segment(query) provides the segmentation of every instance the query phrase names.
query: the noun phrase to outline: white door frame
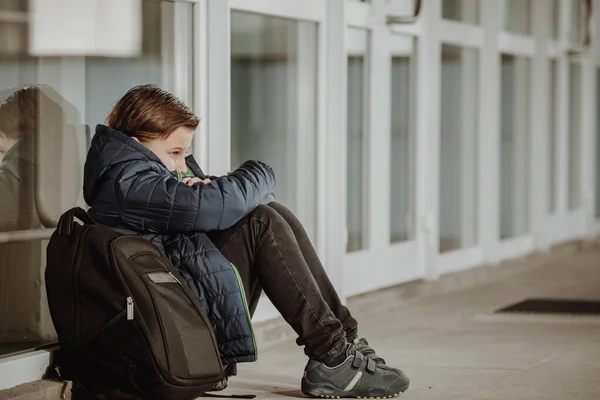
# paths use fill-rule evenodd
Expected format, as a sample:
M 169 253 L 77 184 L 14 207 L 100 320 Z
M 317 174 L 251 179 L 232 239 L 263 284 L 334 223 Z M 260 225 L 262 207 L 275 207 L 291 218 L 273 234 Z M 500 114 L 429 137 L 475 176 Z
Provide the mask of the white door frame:
M 339 250 L 325 245 L 335 241 L 335 232 L 329 225 L 334 218 L 327 218 L 329 196 L 337 196 L 331 189 L 331 169 L 326 167 L 328 159 L 332 157 L 326 133 L 328 123 L 326 106 L 327 102 L 327 65 L 329 61 L 326 50 L 328 29 L 327 22 L 328 4 L 318 0 L 311 0 L 300 2 L 289 0 L 280 0 L 276 2 L 264 0 L 207 0 L 208 33 L 207 76 L 208 101 L 207 149 L 203 154 L 208 158 L 207 167 L 210 174 L 220 175 L 230 170 L 231 117 L 230 80 L 231 68 L 230 39 L 231 35 L 230 22 L 232 11 L 241 11 L 297 20 L 317 23 L 317 43 L 313 60 L 310 56 L 298 62 L 316 62 L 316 102 L 315 106 L 316 134 L 316 142 L 307 141 L 308 135 L 299 136 L 296 148 L 298 163 L 296 185 L 307 184 L 307 176 L 303 175 L 302 162 L 310 153 L 309 147 L 316 147 L 317 177 L 313 185 L 316 192 L 316 210 L 308 210 L 306 198 L 310 197 L 303 190 L 298 192 L 299 213 L 316 214 L 316 240 L 315 247 L 324 260 L 325 265 L 335 285 L 341 288 L 340 272 L 335 270 L 339 264 Z M 268 299 L 264 298 L 259 304 L 254 317 L 255 322 L 275 318 L 279 313 Z M 303 96 L 305 87 L 304 82 L 311 81 L 313 77 L 303 75 L 306 71 L 298 69 L 296 78 L 296 96 Z M 299 49 L 306 57 L 310 47 L 302 37 L 300 28 L 298 40 Z M 302 131 L 309 128 L 303 126 L 304 119 L 297 117 L 295 122 Z M 339 11 L 340 5 L 331 4 Z

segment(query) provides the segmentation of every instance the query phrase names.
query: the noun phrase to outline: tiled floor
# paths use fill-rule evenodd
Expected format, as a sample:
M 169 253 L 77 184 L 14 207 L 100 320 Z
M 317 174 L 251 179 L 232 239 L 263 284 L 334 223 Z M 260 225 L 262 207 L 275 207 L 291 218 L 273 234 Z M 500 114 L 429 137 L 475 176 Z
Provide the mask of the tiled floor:
M 401 398 L 408 400 L 462 399 L 495 400 L 600 400 L 600 317 L 492 316 L 491 311 L 526 298 L 536 296 L 600 300 L 600 250 L 595 249 L 567 257 L 558 257 L 543 267 L 532 269 L 463 291 L 422 299 L 377 313 L 360 312 L 361 332 L 390 364 L 401 367 L 411 379 L 411 387 Z M 291 341 L 262 349 L 259 363 L 242 365 L 238 376 L 231 381 L 229 389 L 223 393 L 255 393 L 261 398 L 276 399 L 302 396 L 299 390 L 300 377 L 306 361 L 301 350 Z

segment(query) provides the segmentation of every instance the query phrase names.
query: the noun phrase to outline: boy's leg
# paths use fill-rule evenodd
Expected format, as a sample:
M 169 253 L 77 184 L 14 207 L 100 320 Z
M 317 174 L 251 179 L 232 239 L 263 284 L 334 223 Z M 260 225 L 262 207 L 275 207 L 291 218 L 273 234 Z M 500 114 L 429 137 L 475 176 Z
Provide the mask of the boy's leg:
M 331 282 L 304 228 L 293 212 L 283 205 L 279 203 L 274 202 L 267 205 L 275 210 L 282 216 L 291 228 L 297 241 L 304 259 L 319 287 L 321 294 L 335 315 L 343 324 L 347 340 L 351 342 L 358 338 L 358 323 L 352 316 L 349 310 L 341 301 L 334 286 Z
M 299 336 L 297 343 L 305 346 L 305 353 L 310 357 L 327 362 L 337 357 L 346 347 L 347 342 L 344 328 L 323 297 L 321 290 L 306 261 L 292 229 L 282 216 L 272 208 L 267 206 L 260 206 L 229 229 L 221 231 L 210 232 L 208 236 L 227 259 L 233 263 L 239 271 L 252 313 L 255 309 L 262 288 L 278 310 Z

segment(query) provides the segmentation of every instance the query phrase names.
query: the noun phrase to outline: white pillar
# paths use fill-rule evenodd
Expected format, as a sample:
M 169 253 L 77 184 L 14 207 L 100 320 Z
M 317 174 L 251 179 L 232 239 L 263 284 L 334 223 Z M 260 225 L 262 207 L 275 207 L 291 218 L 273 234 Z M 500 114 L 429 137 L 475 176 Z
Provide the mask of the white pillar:
M 230 9 L 228 0 L 208 0 L 208 34 L 207 41 L 208 97 L 209 101 L 207 113 L 208 122 L 207 126 L 208 134 L 208 167 L 206 172 L 212 175 L 223 175 L 230 170 L 231 115 L 230 104 L 231 49 L 230 39 Z
M 326 137 L 325 144 L 327 154 L 325 172 L 328 176 L 326 188 L 326 212 L 323 217 L 326 221 L 326 228 L 327 246 L 324 259 L 327 266 L 330 278 L 338 291 L 340 298 L 345 299 L 343 283 L 344 279 L 343 259 L 346 251 L 346 245 L 344 232 L 346 224 L 346 180 L 345 176 L 346 166 L 346 120 L 347 66 L 346 43 L 346 0 L 328 0 L 327 5 L 327 17 L 324 28 L 320 32 L 326 35 L 325 50 L 326 66 L 326 103 L 324 107 L 326 119 Z
M 478 232 L 480 245 L 483 251 L 484 262 L 493 264 L 498 262 L 497 246 L 499 238 L 499 196 L 500 176 L 499 172 L 501 143 L 500 138 L 500 94 L 499 90 L 500 70 L 500 59 L 498 47 L 498 35 L 504 20 L 498 17 L 503 15 L 502 0 L 486 0 L 481 3 L 482 9 L 481 24 L 484 31 L 484 46 L 481 51 L 479 83 L 480 93 L 480 120 L 478 149 L 480 164 L 478 176 L 479 210 L 479 227 Z

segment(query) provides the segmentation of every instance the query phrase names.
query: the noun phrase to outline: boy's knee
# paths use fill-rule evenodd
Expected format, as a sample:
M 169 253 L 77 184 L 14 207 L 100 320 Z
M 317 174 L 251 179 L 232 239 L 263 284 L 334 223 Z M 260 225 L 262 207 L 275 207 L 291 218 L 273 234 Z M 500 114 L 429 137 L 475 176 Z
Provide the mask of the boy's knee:
M 260 219 L 269 218 L 273 218 L 277 216 L 278 214 L 275 210 L 267 205 L 262 204 L 258 206 L 250 213 L 254 217 L 259 217 Z
M 260 221 L 268 225 L 279 224 L 285 224 L 284 218 L 273 208 L 267 205 L 260 205 L 254 209 L 251 214 L 251 217 Z

